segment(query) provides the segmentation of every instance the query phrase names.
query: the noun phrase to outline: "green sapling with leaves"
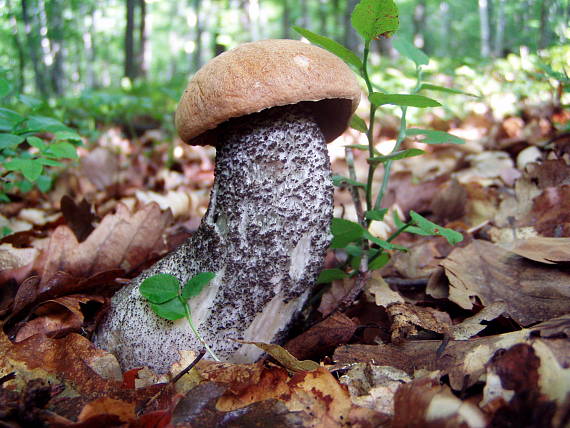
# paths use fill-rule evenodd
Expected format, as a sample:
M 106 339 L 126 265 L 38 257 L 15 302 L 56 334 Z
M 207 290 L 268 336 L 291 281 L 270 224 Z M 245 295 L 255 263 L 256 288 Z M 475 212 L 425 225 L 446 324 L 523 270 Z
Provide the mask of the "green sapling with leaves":
M 369 58 L 371 43 L 381 37 L 390 37 L 398 30 L 399 22 L 397 7 L 393 0 L 362 0 L 356 5 L 351 18 L 352 26 L 363 39 L 363 53 L 359 55 L 333 40 L 299 27 L 292 27 L 303 37 L 337 55 L 348 64 L 365 83 L 370 104 L 368 124 L 357 115 L 353 116 L 350 126 L 366 134 L 368 145 L 352 145 L 347 147 L 347 163 L 349 170 L 349 177 L 334 176 L 334 185 L 350 185 L 358 218 L 356 222 L 338 218 L 332 219 L 331 230 L 334 237 L 330 247 L 334 249 L 344 249 L 350 257 L 351 276 L 383 267 L 389 260 L 388 250 L 407 251 L 404 247 L 391 243 L 403 231 L 427 236 L 434 235 L 444 236 L 452 245 L 463 240 L 460 233 L 434 224 L 416 212 L 410 212 L 410 221 L 404 222 L 395 216 L 395 223 L 398 228 L 388 239 L 382 240 L 367 231 L 372 221 L 382 221 L 387 211 L 380 207 L 388 186 L 393 161 L 423 154 L 422 149 L 400 149 L 407 136 L 423 136 L 422 142 L 428 144 L 454 143 L 463 144 L 463 140 L 445 132 L 422 129 L 408 129 L 406 119 L 408 107 L 422 108 L 442 106 L 439 102 L 419 93 L 427 90 L 454 93 L 463 92 L 423 82 L 423 67 L 429 63 L 429 58 L 412 44 L 401 38 L 394 39 L 393 45 L 401 55 L 416 63 L 416 83 L 409 94 L 392 94 L 372 82 L 369 71 Z M 390 154 L 382 155 L 374 147 L 374 131 L 376 110 L 386 105 L 394 105 L 400 108 L 400 127 L 395 146 Z M 366 183 L 357 182 L 356 178 L 352 150 L 368 151 L 368 174 Z M 342 269 L 327 269 L 320 274 L 319 282 L 324 283 L 350 276 Z M 383 177 L 381 187 L 377 193 L 373 194 L 373 181 L 378 166 L 383 166 Z M 361 199 L 361 191 L 364 197 L 364 208 Z

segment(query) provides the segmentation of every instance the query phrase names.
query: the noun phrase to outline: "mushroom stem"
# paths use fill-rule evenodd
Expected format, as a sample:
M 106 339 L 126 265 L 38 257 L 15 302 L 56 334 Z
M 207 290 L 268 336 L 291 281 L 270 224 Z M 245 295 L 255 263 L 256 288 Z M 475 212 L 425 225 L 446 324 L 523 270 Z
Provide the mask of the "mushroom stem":
M 216 272 L 215 278 L 198 297 L 189 301 L 195 326 L 219 357 L 231 362 L 252 362 L 262 353 L 254 347 L 237 343 L 231 338 L 269 342 L 277 340 L 305 301 L 321 268 L 330 238 L 329 227 L 332 214 L 333 189 L 330 177 L 330 163 L 324 137 L 308 109 L 302 104 L 278 107 L 226 122 L 219 129 L 214 183 L 208 209 L 197 232 L 184 244 L 142 274 L 113 297 L 111 307 L 94 340 L 97 345 L 115 354 L 124 369 L 146 365 L 159 372 L 166 372 L 171 364 L 179 359 L 178 350 L 198 350 L 202 347 L 184 320 L 169 322 L 157 317 L 139 294 L 138 288 L 143 279 L 158 273 L 170 273 L 184 282 L 200 271 Z

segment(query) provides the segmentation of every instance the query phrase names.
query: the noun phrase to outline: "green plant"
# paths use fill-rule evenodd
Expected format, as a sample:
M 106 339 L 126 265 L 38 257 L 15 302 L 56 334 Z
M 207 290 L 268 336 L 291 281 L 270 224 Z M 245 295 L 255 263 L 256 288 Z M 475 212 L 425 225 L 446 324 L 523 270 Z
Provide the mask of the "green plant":
M 387 210 L 380 207 L 388 186 L 392 163 L 399 159 L 421 155 L 424 151 L 417 149 L 401 150 L 402 143 L 408 136 L 417 135 L 423 136 L 422 142 L 428 144 L 454 143 L 459 144 L 465 143 L 459 138 L 444 132 L 424 129 L 407 129 L 406 116 L 409 107 L 423 108 L 440 106 L 440 102 L 419 93 L 423 91 L 436 91 L 450 93 L 463 93 L 457 90 L 431 84 L 422 80 L 423 67 L 429 63 L 429 58 L 412 44 L 401 38 L 396 38 L 392 43 L 401 55 L 415 62 L 416 84 L 409 94 L 392 94 L 374 84 L 369 75 L 369 58 L 371 42 L 381 37 L 391 37 L 397 30 L 399 25 L 398 10 L 393 0 L 362 0 L 356 5 L 351 18 L 352 26 L 365 42 L 361 57 L 336 41 L 299 27 L 292 28 L 310 41 L 334 53 L 347 63 L 365 82 L 370 103 L 369 124 L 356 115 L 352 117 L 351 126 L 367 135 L 368 145 L 352 145 L 347 147 L 347 162 L 349 169 L 349 177 L 333 176 L 333 184 L 338 185 L 348 184 L 351 188 L 359 222 L 336 218 L 332 219 L 331 230 L 333 237 L 331 248 L 345 250 L 350 257 L 351 275 L 381 268 L 389 261 L 389 250 L 407 251 L 404 247 L 391 242 L 404 231 L 421 235 L 440 235 L 453 244 L 462 241 L 461 233 L 434 224 L 416 212 L 410 212 L 410 221 L 404 222 L 395 217 L 397 229 L 386 241 L 375 237 L 367 230 L 372 222 L 383 220 Z M 395 147 L 389 155 L 382 155 L 375 150 L 373 138 L 376 110 L 386 105 L 397 105 L 401 110 L 400 127 Z M 363 150 L 368 152 L 368 174 L 366 183 L 357 182 L 351 150 Z M 324 283 L 349 276 L 342 269 L 329 269 L 323 271 L 319 277 L 319 282 Z M 373 194 L 372 184 L 376 170 L 381 164 L 384 168 L 381 187 L 377 194 Z M 364 209 L 360 194 L 364 196 Z
M 26 193 L 36 187 L 43 192 L 47 192 L 51 187 L 54 175 L 58 168 L 63 167 L 62 159 L 77 159 L 76 147 L 82 144 L 81 137 L 74 131 L 59 121 L 50 117 L 35 114 L 43 102 L 20 94 L 17 99 L 30 110 L 30 114 L 23 114 L 11 109 L 0 107 L 0 202 L 9 202 L 8 193 L 17 190 L 22 193 Z M 11 93 L 11 85 L 7 80 L 0 78 L 0 99 Z
M 165 319 L 172 321 L 185 317 L 194 334 L 210 354 L 215 361 L 220 361 L 196 329 L 192 321 L 188 301 L 193 297 L 198 296 L 205 286 L 214 278 L 215 274 L 211 272 L 201 272 L 190 278 L 182 288 L 180 282 L 175 276 L 168 274 L 156 274 L 144 280 L 139 289 L 142 296 L 147 299 L 153 311 L 159 316 Z

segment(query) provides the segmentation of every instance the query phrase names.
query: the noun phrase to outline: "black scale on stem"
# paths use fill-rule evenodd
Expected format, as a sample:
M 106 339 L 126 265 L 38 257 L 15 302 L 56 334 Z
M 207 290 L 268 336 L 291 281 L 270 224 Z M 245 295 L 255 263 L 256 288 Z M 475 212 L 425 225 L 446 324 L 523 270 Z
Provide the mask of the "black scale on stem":
M 219 132 L 214 184 L 208 209 L 199 229 L 187 242 L 146 271 L 113 297 L 110 311 L 94 338 L 96 345 L 115 354 L 124 370 L 145 365 L 159 372 L 165 372 L 179 357 L 178 350 L 198 350 L 202 348 L 184 319 L 173 322 L 165 321 L 154 314 L 137 289 L 145 278 L 158 273 L 174 274 L 183 283 L 200 271 L 216 272 L 216 278 L 190 304 L 194 324 L 217 355 L 223 360 L 237 362 L 253 362 L 262 352 L 250 345 L 241 345 L 230 339 L 238 339 L 271 342 L 276 340 L 302 306 L 314 284 L 322 265 L 330 238 L 329 229 L 332 212 L 333 187 L 330 176 L 330 163 L 324 137 L 306 107 L 302 104 L 292 106 L 278 107 L 226 122 L 220 126 Z

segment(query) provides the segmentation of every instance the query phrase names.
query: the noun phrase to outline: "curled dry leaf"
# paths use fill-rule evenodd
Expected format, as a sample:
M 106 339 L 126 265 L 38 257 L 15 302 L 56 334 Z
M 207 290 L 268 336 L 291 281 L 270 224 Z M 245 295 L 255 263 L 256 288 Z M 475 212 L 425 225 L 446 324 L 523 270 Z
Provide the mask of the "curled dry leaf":
M 0 283 L 3 283 L 13 278 L 16 282 L 20 282 L 30 274 L 34 263 L 39 254 L 38 250 L 34 248 L 16 248 L 7 242 L 0 245 Z
M 565 271 L 542 265 L 538 265 L 489 242 L 479 240 L 475 240 L 464 248 L 456 248 L 442 264 L 450 283 L 449 290 L 449 299 L 465 309 L 471 309 L 473 305 L 473 298 L 477 298 L 486 306 L 498 301 L 506 302 L 508 314 L 520 324 L 524 326 L 566 314 L 570 305 L 570 289 L 568 285 L 570 274 Z
M 403 371 L 389 366 L 378 366 L 367 363 L 356 363 L 351 365 L 347 372 L 339 379 L 341 383 L 347 386 L 353 403 L 357 405 L 375 410 L 384 414 L 390 415 L 394 415 L 394 395 L 400 385 L 412 381 L 411 377 Z
M 258 347 L 270 355 L 289 371 L 294 372 L 312 371 L 318 369 L 319 364 L 310 360 L 306 360 L 300 361 L 285 349 L 279 345 L 260 342 L 242 341 L 238 339 L 238 343 L 254 345 Z
M 451 320 L 448 314 L 428 307 L 422 307 L 403 303 L 390 305 L 387 309 L 388 314 L 392 320 L 391 331 L 392 343 L 399 343 L 406 339 L 426 337 L 432 337 L 445 334 L 449 332 L 451 325 Z
M 19 330 L 14 341 L 19 342 L 35 334 L 45 334 L 51 337 L 57 337 L 80 329 L 84 320 L 84 316 L 81 310 L 81 304 L 86 304 L 90 302 L 98 302 L 102 304 L 104 301 L 104 297 L 94 296 L 72 295 L 46 301 L 39 305 L 32 313 L 37 317 L 25 323 Z
M 162 232 L 172 219 L 170 212 L 162 212 L 157 204 L 151 203 L 133 214 L 124 204 L 118 204 L 116 213 L 112 215 L 107 215 L 97 227 L 84 242 L 79 243 L 70 229 L 65 226 L 61 226 L 56 229 L 51 237 L 47 251 L 48 258 L 43 266 L 41 277 L 41 285 L 45 285 L 53 278 L 56 273 L 61 271 L 80 278 L 88 277 L 97 273 L 119 268 L 127 272 L 137 268 L 141 264 L 152 254 L 161 251 L 164 247 Z
M 524 240 L 515 241 L 514 246 L 510 251 L 528 259 L 543 263 L 552 264 L 563 262 L 570 262 L 570 238 L 535 237 Z
M 472 403 L 458 399 L 446 385 L 441 385 L 438 380 L 423 378 L 401 386 L 395 394 L 395 416 L 390 427 L 401 428 L 413 426 L 450 426 L 476 428 L 483 428 L 487 426 L 486 418 L 482 411 Z
M 460 323 L 452 326 L 450 330 L 450 337 L 457 340 L 465 340 L 476 335 L 487 327 L 486 322 L 494 320 L 506 312 L 507 306 L 505 303 L 500 301 L 491 304 L 485 307 L 475 315 L 466 319 Z
M 333 314 L 316 324 L 300 335 L 289 341 L 285 347 L 289 352 L 299 359 L 313 358 L 317 354 L 321 355 L 333 349 L 341 344 L 347 343 L 351 338 L 358 327 L 354 321 L 342 313 L 333 313 Z

